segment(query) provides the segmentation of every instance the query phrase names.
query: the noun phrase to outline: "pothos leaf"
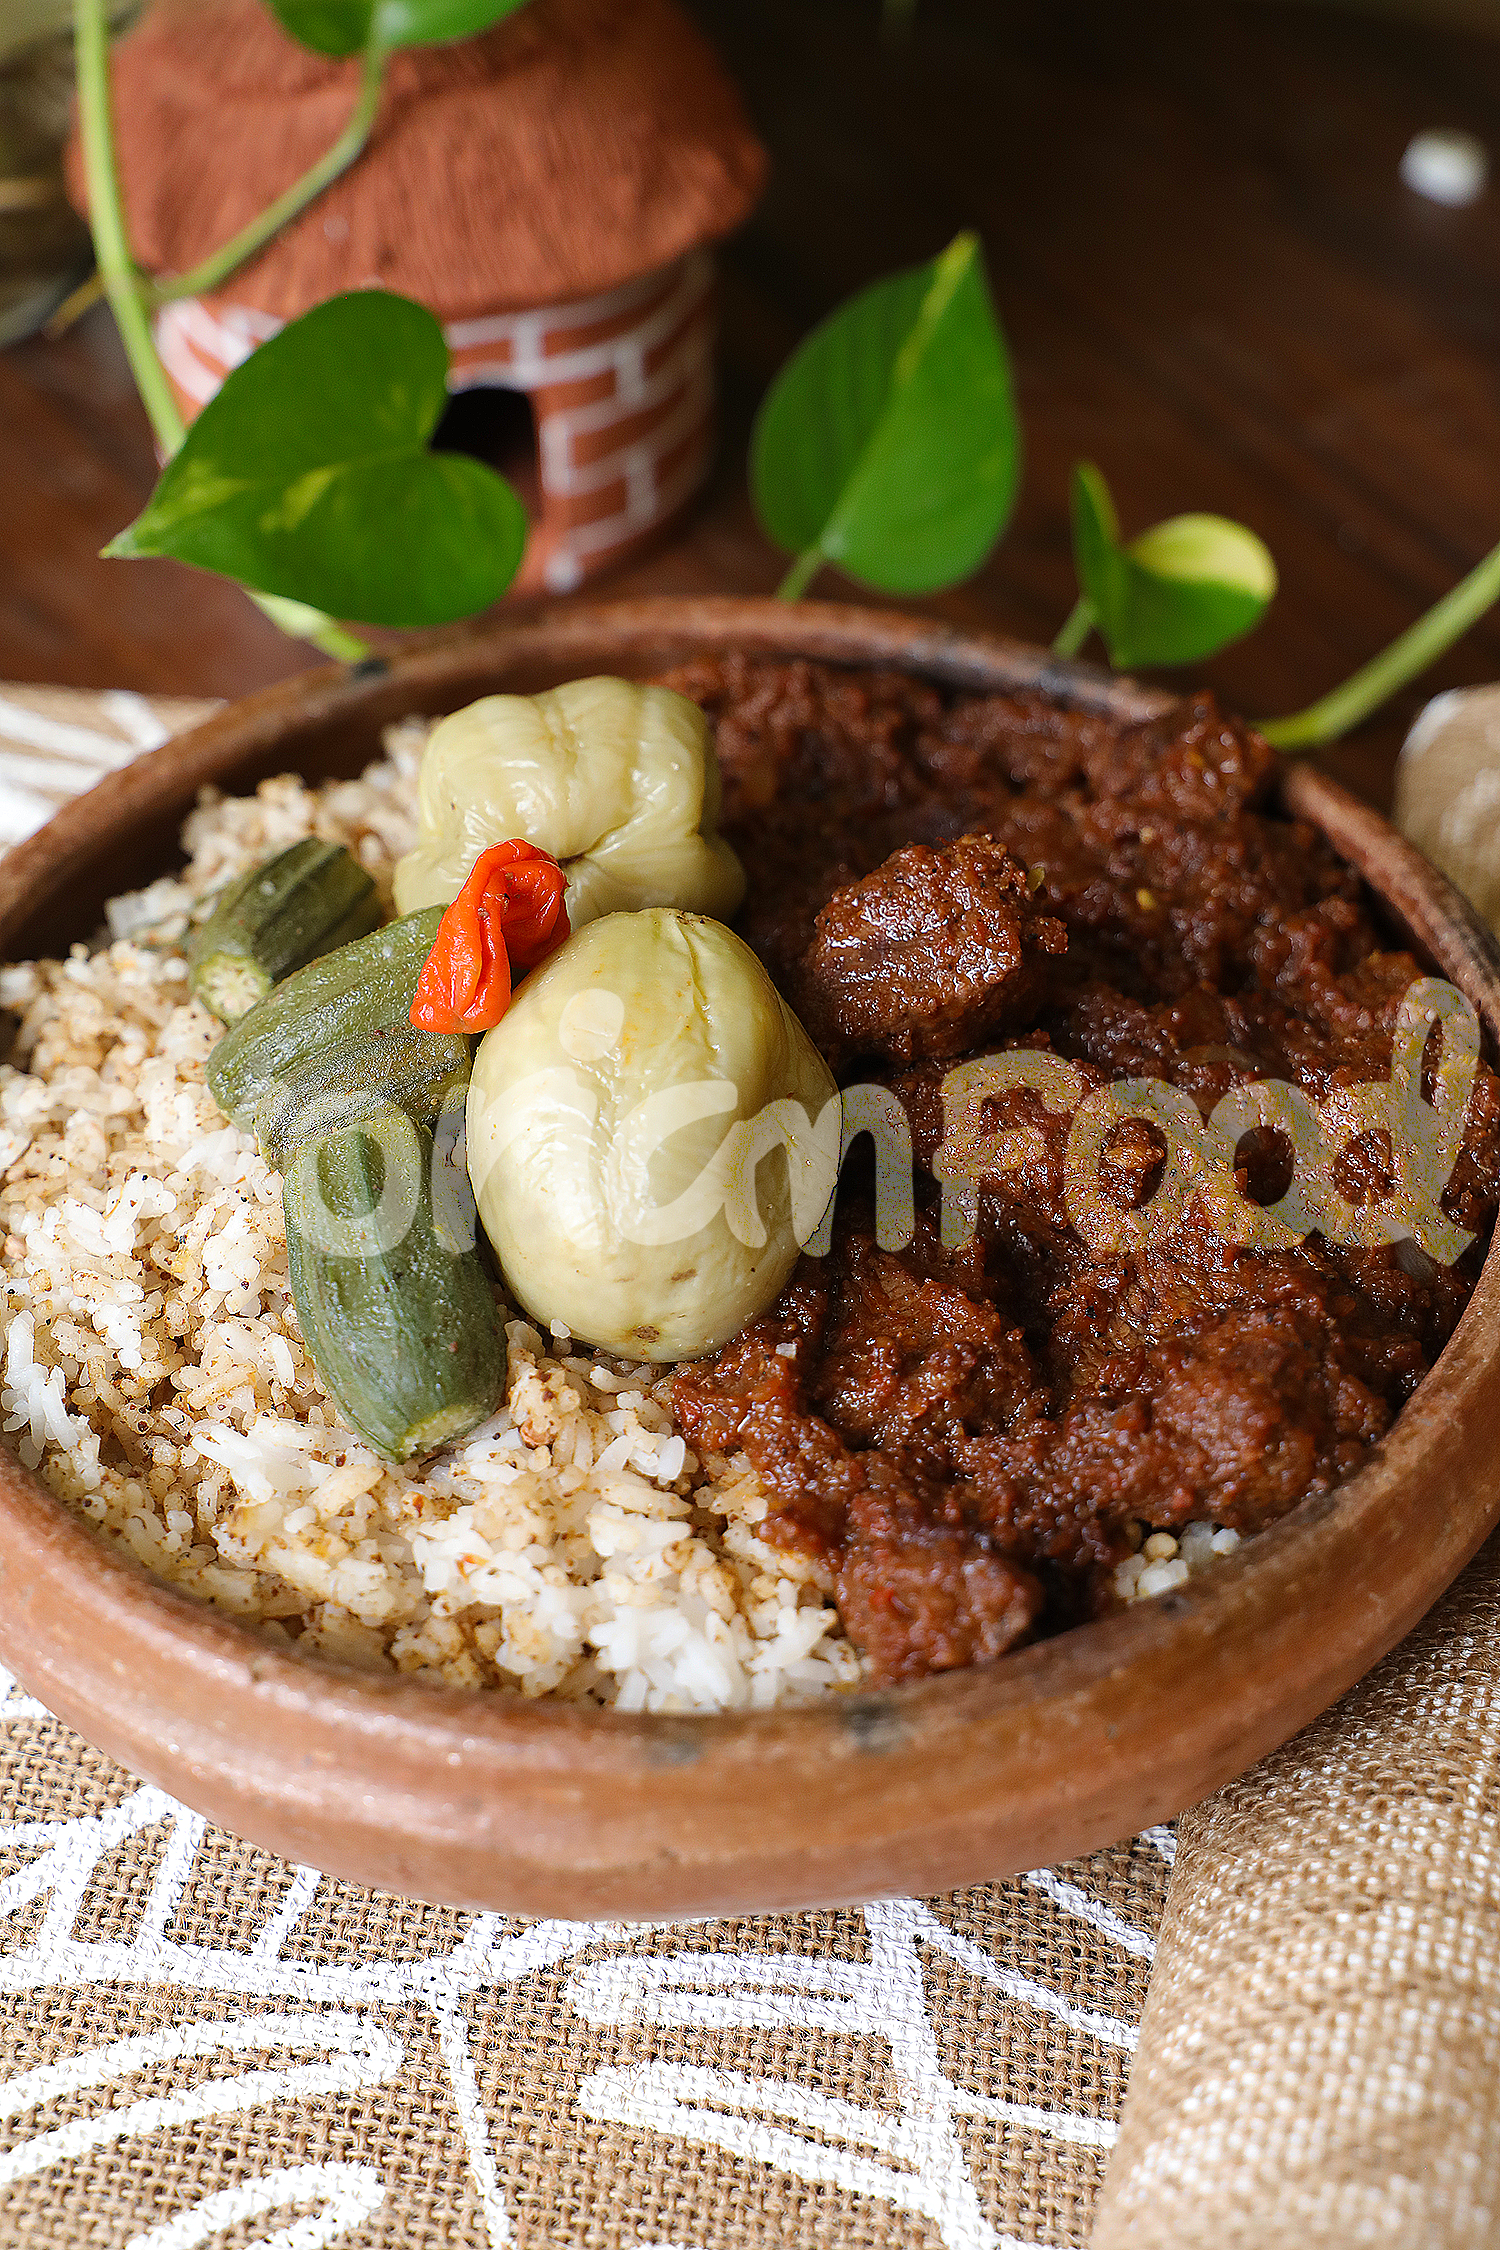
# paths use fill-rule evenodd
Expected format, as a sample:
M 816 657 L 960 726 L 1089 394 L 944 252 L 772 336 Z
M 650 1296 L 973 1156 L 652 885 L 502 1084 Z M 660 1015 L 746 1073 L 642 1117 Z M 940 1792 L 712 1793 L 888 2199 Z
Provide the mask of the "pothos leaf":
M 836 310 L 804 341 L 777 378 L 758 415 L 752 440 L 751 479 L 757 514 L 772 540 L 813 565 L 831 562 L 863 584 L 891 593 L 927 593 L 965 578 L 982 563 L 1009 517 L 1019 477 L 1020 437 L 1009 364 L 975 235 L 962 233 L 935 261 L 877 282 Z
M 364 291 L 330 299 L 283 329 L 232 371 L 188 431 L 141 516 L 104 550 L 119 557 L 166 556 L 225 575 L 259 592 L 292 598 L 343 619 L 397 627 L 449 623 L 489 606 L 510 583 L 524 547 L 526 520 L 520 501 L 505 480 L 480 462 L 427 449 L 446 402 L 447 349 L 437 320 L 416 303 L 381 291 Z
M 1164 521 L 1122 545 L 1115 510 L 1104 475 L 1091 463 L 1079 463 L 1073 473 L 1072 510 L 1075 563 L 1080 586 L 1115 666 L 1182 664 L 1201 660 L 1248 633 L 1259 621 L 1277 590 L 1274 558 L 1254 533 L 1228 519 L 1208 514 L 1185 514 Z
M 465 38 L 490 28 L 524 6 L 527 0 L 266 0 L 283 27 L 302 44 L 325 54 L 346 55 L 363 50 L 373 39 L 385 49 L 444 43 Z

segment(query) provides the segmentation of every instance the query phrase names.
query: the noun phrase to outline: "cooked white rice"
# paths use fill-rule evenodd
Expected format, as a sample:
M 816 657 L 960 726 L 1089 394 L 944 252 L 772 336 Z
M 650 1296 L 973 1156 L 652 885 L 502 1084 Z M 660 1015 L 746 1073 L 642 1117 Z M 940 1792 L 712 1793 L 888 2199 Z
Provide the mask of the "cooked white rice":
M 1117 1565 L 1113 1575 L 1113 1590 L 1117 1599 L 1126 1606 L 1174 1590 L 1221 1556 L 1233 1553 L 1241 1543 L 1239 1532 L 1202 1520 L 1187 1523 L 1177 1535 L 1136 1525 L 1137 1532 L 1145 1533 L 1140 1549 Z
M 213 1104 L 202 1071 L 219 1028 L 190 994 L 182 937 L 212 892 L 261 858 L 310 833 L 348 845 L 388 894 L 393 861 L 411 844 L 421 726 L 404 727 L 360 781 L 315 789 L 287 776 L 244 799 L 206 798 L 185 825 L 186 871 L 109 906 L 110 943 L 0 972 L 0 1004 L 21 1018 L 10 1061 L 0 1067 L 0 1220 L 3 1224 L 4 1428 L 55 1493 L 164 1579 L 312 1655 L 444 1681 L 660 1711 L 767 1706 L 858 1683 L 861 1665 L 840 1627 L 826 1571 L 757 1537 L 767 1502 L 745 1457 L 697 1459 L 673 1427 L 659 1368 L 633 1366 L 510 1321 L 507 1405 L 466 1442 L 409 1471 L 392 1468 L 342 1426 L 303 1347 L 289 1289 L 278 1176 Z

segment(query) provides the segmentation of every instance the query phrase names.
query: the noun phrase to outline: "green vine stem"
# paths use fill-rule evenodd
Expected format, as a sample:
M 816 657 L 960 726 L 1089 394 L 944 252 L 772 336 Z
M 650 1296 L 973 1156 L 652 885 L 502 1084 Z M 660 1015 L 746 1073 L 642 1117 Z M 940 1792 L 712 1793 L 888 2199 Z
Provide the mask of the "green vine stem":
M 775 599 L 790 602 L 798 600 L 824 565 L 826 558 L 818 547 L 814 546 L 804 551 L 793 563 L 775 591 Z
M 56 341 L 86 312 L 105 296 L 103 277 L 97 269 L 69 293 L 44 325 L 42 332 L 48 341 Z
M 170 456 L 181 446 L 186 429 L 152 337 L 149 317 L 127 241 L 114 152 L 108 65 L 108 31 L 104 0 L 73 0 L 80 124 L 91 225 L 99 271 L 140 396 L 163 454 Z M 371 653 L 368 645 L 319 612 L 297 602 L 250 593 L 265 615 L 291 636 L 308 640 L 332 657 L 353 662 Z
M 132 265 L 133 282 L 149 309 L 216 288 L 356 161 L 367 144 L 379 103 L 389 51 L 373 39 L 361 57 L 361 83 L 356 105 L 343 132 L 322 158 L 263 212 L 207 258 L 181 276 L 148 280 Z M 106 293 L 102 272 L 94 273 L 69 294 L 47 322 L 45 332 L 54 341 Z
M 108 30 L 103 0 L 73 0 L 80 124 L 91 225 L 98 267 L 138 389 L 160 446 L 168 455 L 178 450 L 186 430 L 164 369 L 156 353 L 126 238 L 114 156 L 108 68 Z
M 1051 644 L 1053 653 L 1065 657 L 1075 656 L 1085 644 L 1096 622 L 1092 604 L 1087 596 L 1081 595 Z
M 264 594 L 243 588 L 251 600 L 271 622 L 290 638 L 305 640 L 318 648 L 326 655 L 339 661 L 355 663 L 373 655 L 370 644 L 353 634 L 322 612 L 306 604 L 284 597 Z
M 1445 653 L 1500 597 L 1500 548 L 1498 544 L 1475 568 L 1387 648 L 1338 687 L 1300 713 L 1264 724 L 1260 730 L 1276 748 L 1287 751 L 1303 750 L 1339 738 Z
M 203 261 L 184 274 L 144 284 L 147 301 L 154 306 L 213 290 L 262 248 L 359 157 L 368 142 L 381 97 L 389 51 L 373 32 L 362 53 L 360 85 L 355 107 L 343 131 L 327 152 L 260 214 Z

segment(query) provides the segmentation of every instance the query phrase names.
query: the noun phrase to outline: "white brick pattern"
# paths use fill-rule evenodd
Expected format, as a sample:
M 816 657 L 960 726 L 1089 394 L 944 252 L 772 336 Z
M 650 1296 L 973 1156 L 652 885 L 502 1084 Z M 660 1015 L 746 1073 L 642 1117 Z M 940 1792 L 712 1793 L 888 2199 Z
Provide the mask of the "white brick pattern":
M 690 497 L 708 471 L 712 445 L 713 387 L 712 260 L 700 250 L 667 269 L 592 298 L 554 307 L 452 322 L 446 328 L 453 391 L 493 384 L 527 394 L 535 409 L 542 508 L 532 530 L 519 584 L 565 592 L 644 537 Z M 194 413 L 214 395 L 224 377 L 282 325 L 274 316 L 223 301 L 188 299 L 166 305 L 155 321 L 158 348 L 186 412 Z M 579 401 L 573 394 L 582 387 L 598 394 Z

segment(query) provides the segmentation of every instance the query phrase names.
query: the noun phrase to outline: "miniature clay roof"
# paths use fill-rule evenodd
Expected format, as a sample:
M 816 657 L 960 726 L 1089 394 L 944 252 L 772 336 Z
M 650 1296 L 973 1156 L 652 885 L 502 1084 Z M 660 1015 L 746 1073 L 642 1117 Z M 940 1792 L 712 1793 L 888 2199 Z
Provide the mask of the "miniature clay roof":
M 600 292 L 652 271 L 732 228 L 754 207 L 767 160 L 714 53 L 672 0 L 538 0 L 475 40 L 393 56 L 376 129 L 360 162 L 224 287 L 226 298 L 286 318 L 341 288 L 377 284 L 419 299 L 446 320 L 539 307 Z M 113 82 L 121 182 L 136 256 L 150 272 L 183 272 L 234 233 L 331 145 L 354 104 L 357 64 L 314 55 L 289 39 L 259 0 L 157 7 L 114 51 Z M 78 193 L 76 146 L 69 169 Z

